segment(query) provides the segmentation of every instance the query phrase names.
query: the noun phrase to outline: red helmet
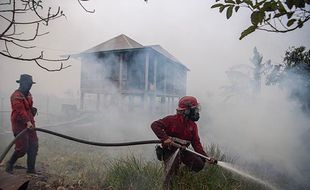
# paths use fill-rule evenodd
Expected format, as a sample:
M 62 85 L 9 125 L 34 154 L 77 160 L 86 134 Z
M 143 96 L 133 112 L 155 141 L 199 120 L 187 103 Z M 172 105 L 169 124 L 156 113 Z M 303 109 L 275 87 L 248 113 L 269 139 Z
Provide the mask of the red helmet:
M 179 100 L 177 111 L 178 110 L 185 110 L 190 108 L 197 107 L 199 106 L 198 102 L 196 98 L 192 96 L 185 96 L 183 97 Z

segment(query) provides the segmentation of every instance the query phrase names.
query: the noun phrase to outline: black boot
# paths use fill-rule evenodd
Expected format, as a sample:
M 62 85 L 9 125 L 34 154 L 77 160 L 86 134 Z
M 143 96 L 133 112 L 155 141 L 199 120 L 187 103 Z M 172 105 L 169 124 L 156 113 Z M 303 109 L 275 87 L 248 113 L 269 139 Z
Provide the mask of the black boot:
M 27 173 L 29 173 L 36 174 L 35 165 L 37 153 L 35 152 L 36 153 L 32 152 L 29 152 L 27 155 Z
M 38 148 L 39 147 L 36 146 L 32 147 L 28 150 L 27 155 L 27 173 L 35 174 L 37 173 L 35 169 L 36 160 L 37 156 Z
M 18 159 L 19 158 L 15 152 L 14 152 L 11 157 L 10 159 L 6 164 L 6 172 L 11 173 L 12 175 L 13 171 L 13 167 L 15 163 Z

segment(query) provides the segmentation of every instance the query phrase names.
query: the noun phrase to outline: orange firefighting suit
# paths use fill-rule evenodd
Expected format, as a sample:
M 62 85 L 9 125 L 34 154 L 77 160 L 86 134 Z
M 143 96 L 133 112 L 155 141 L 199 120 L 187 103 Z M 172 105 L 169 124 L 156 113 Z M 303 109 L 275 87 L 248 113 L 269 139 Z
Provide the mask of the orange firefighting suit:
M 170 137 L 176 137 L 190 142 L 195 151 L 199 153 L 207 156 L 207 155 L 202 146 L 200 140 L 198 133 L 198 129 L 196 123 L 190 120 L 185 119 L 182 114 L 174 114 L 176 115 L 171 115 L 159 120 L 155 121 L 151 124 L 151 128 L 159 139 L 163 141 Z M 202 158 L 190 152 L 182 151 L 180 161 L 189 167 L 194 171 L 198 171 L 202 170 L 205 164 L 205 159 Z M 173 147 L 167 147 L 163 146 L 164 161 L 175 152 L 177 148 Z
M 32 111 L 33 111 L 33 101 L 32 96 L 29 91 L 29 93 L 27 97 L 26 97 L 18 90 L 16 90 L 11 96 L 11 108 L 12 106 L 11 120 L 12 128 L 14 136 L 17 136 L 20 132 L 26 128 L 26 124 L 29 120 L 35 127 L 34 115 Z M 15 154 L 19 157 L 23 157 L 26 153 L 31 155 L 35 154 L 36 155 L 38 151 L 38 138 L 36 132 L 37 131 L 30 131 L 30 130 L 24 135 L 15 141 Z

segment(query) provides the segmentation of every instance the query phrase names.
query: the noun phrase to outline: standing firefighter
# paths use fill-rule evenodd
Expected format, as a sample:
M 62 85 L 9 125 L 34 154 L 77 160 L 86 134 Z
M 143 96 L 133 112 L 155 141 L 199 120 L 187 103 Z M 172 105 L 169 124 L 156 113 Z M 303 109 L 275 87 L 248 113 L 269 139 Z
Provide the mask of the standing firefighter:
M 21 74 L 20 79 L 15 82 L 19 83 L 19 87 L 11 96 L 11 105 L 12 109 L 11 118 L 12 130 L 15 137 L 22 131 L 26 128 L 33 129 L 35 126 L 34 116 L 36 115 L 37 109 L 33 105 L 32 94 L 31 96 L 30 90 L 33 84 L 35 84 L 32 79 L 32 76 L 27 74 Z M 27 152 L 27 173 L 35 173 L 35 163 L 38 150 L 38 140 L 36 132 L 32 130 L 28 130 L 26 134 L 17 139 L 15 143 L 15 150 L 10 159 L 7 163 L 6 168 L 6 172 L 13 173 L 13 167 L 18 158 L 23 157 Z
M 197 172 L 203 169 L 206 161 L 206 159 L 200 157 L 190 152 L 183 151 L 172 145 L 175 143 L 187 147 L 191 144 L 195 151 L 203 155 L 207 156 L 207 154 L 203 148 L 198 134 L 198 130 L 197 126 L 195 122 L 199 120 L 199 105 L 196 98 L 191 96 L 185 96 L 179 100 L 177 111 L 176 115 L 169 115 L 162 119 L 155 121 L 151 124 L 151 128 L 159 139 L 163 142 L 161 147 L 156 147 L 156 152 L 159 159 L 164 161 L 165 165 L 165 178 L 164 182 L 165 188 L 169 189 L 172 177 L 177 171 L 179 167 L 181 162 L 187 166 L 193 171 Z M 207 161 L 211 164 L 215 164 L 216 160 L 212 158 Z

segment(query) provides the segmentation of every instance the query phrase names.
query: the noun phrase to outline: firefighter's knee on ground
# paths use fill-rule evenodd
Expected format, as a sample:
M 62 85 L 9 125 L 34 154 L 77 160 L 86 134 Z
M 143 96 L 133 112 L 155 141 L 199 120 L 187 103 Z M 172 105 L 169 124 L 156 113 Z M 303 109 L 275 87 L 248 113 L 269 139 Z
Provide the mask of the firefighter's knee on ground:
M 205 161 L 204 163 L 201 159 L 201 161 L 197 161 L 193 163 L 192 168 L 193 171 L 197 172 L 201 171 L 204 167 L 205 165 Z

